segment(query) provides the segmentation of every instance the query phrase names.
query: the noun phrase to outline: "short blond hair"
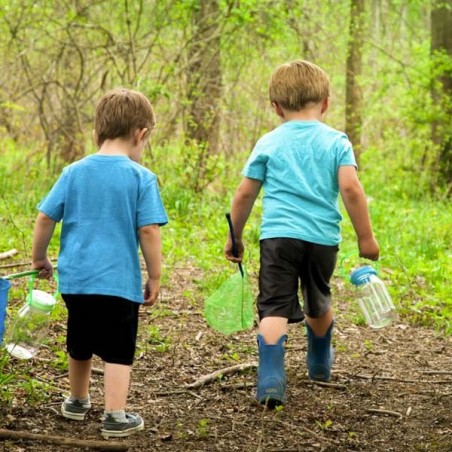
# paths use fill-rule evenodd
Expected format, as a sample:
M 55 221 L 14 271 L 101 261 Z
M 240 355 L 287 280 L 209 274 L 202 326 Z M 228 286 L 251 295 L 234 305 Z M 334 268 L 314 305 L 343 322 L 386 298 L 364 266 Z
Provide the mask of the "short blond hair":
M 329 97 L 330 91 L 330 84 L 329 79 L 325 71 L 318 66 L 310 62 L 302 60 L 297 60 L 292 62 L 283 64 L 276 69 L 271 77 L 269 85 L 269 93 L 270 101 L 276 103 L 284 109 L 292 111 L 300 111 L 310 104 L 320 102 Z
M 155 115 L 150 101 L 145 95 L 140 92 L 123 88 L 116 88 L 106 93 L 99 101 L 96 108 L 94 120 L 94 127 L 97 145 L 100 146 L 108 139 L 122 138 L 127 139 L 132 137 L 135 130 L 147 128 L 150 133 L 155 126 L 156 122 Z

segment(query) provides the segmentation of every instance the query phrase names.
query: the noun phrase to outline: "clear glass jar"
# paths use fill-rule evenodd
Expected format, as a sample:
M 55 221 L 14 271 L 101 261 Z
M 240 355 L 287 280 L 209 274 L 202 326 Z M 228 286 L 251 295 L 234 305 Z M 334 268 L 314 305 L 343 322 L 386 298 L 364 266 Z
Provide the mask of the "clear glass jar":
M 19 310 L 14 322 L 7 332 L 4 343 L 6 350 L 13 356 L 20 359 L 29 359 L 36 355 L 43 341 L 47 334 L 50 321 L 50 315 L 55 305 L 56 300 L 53 296 L 45 292 L 38 290 L 33 290 L 28 296 L 25 305 Z
M 358 295 L 358 304 L 365 318 L 367 324 L 371 327 L 376 329 L 384 327 L 390 324 L 398 318 L 396 309 L 389 293 L 383 282 L 378 278 L 376 270 L 369 266 L 364 266 L 353 271 L 351 275 L 351 282 L 355 285 Z

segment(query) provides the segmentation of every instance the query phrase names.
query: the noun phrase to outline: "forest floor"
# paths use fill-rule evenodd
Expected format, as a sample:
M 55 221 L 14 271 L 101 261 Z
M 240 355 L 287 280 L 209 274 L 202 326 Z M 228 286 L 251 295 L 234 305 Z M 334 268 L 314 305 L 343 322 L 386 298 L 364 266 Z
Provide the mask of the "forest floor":
M 139 413 L 145 420 L 144 431 L 125 439 L 110 440 L 109 444 L 128 446 L 128 451 L 286 451 L 452 451 L 452 337 L 443 337 L 431 329 L 414 327 L 401 322 L 380 330 L 354 325 L 350 320 L 353 308 L 340 299 L 346 289 L 338 279 L 335 283 L 336 326 L 334 339 L 336 355 L 331 384 L 316 384 L 306 379 L 306 342 L 302 325 L 290 325 L 286 359 L 288 386 L 288 401 L 282 410 L 270 411 L 256 404 L 254 398 L 256 374 L 256 330 L 225 336 L 210 329 L 202 317 L 203 300 L 190 300 L 186 294 L 196 293 L 195 280 L 202 278 L 201 271 L 189 268 L 175 268 L 169 283 L 162 288 L 162 298 L 157 308 L 141 311 L 140 342 L 133 371 L 128 410 Z M 40 451 L 91 450 L 77 445 L 60 445 L 50 442 L 53 436 L 65 438 L 69 441 L 104 441 L 99 432 L 103 401 L 101 362 L 95 361 L 96 372 L 92 376 L 92 409 L 84 422 L 65 420 L 59 413 L 62 398 L 68 389 L 67 373 L 50 364 L 55 359 L 50 348 L 43 348 L 30 367 L 31 376 L 52 385 L 49 399 L 30 407 L 24 402 L 25 394 L 16 394 L 11 405 L 1 407 L 0 429 L 46 435 L 46 441 L 20 441 L 0 438 L 0 451 Z M 230 368 L 200 387 L 189 387 L 204 376 L 225 368 Z M 64 321 L 53 324 L 51 334 L 55 342 L 64 335 Z

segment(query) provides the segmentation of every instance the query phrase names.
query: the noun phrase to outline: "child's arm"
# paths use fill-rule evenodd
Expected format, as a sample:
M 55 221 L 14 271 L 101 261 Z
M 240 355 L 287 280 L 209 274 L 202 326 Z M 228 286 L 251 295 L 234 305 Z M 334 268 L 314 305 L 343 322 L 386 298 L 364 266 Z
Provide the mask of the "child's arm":
M 143 226 L 139 229 L 140 245 L 146 265 L 148 275 L 148 279 L 145 286 L 144 297 L 144 304 L 150 306 L 154 305 L 157 301 L 160 288 L 161 266 L 162 255 L 161 250 L 161 244 L 160 227 L 156 224 Z
M 53 267 L 47 256 L 47 249 L 54 232 L 56 222 L 42 212 L 39 212 L 35 223 L 32 248 L 32 268 L 41 270 L 39 274 L 39 278 L 50 278 L 53 273 Z
M 372 228 L 368 211 L 367 202 L 364 191 L 359 180 L 354 166 L 340 166 L 338 173 L 339 188 L 345 207 L 353 225 L 358 240 L 359 254 L 362 257 L 373 260 L 378 260 L 379 254 L 379 246 L 373 234 Z
M 234 227 L 234 231 L 239 257 L 234 257 L 232 253 L 232 243 L 229 233 L 224 251 L 226 259 L 227 259 L 233 262 L 241 262 L 243 257 L 244 249 L 242 238 L 243 230 L 251 212 L 262 185 L 260 180 L 244 177 L 241 182 L 234 196 L 231 211 L 231 219 Z

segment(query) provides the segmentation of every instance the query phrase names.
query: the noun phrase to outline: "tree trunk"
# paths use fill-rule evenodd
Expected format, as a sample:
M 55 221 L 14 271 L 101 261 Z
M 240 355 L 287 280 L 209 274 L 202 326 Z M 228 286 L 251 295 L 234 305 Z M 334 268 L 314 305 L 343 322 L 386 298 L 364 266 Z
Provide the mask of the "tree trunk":
M 445 71 L 438 77 L 442 88 L 440 92 L 433 89 L 432 95 L 435 101 L 443 103 L 448 107 L 447 111 L 445 111 L 444 120 L 440 122 L 436 121 L 432 124 L 432 137 L 434 142 L 438 145 L 439 149 L 437 157 L 437 167 L 441 178 L 441 182 L 445 182 L 450 188 L 452 185 L 452 111 L 451 103 L 452 99 L 452 70 Z M 438 0 L 433 2 L 431 13 L 431 51 L 433 55 L 439 52 L 444 53 L 452 59 L 452 9 L 443 1 Z M 449 101 L 444 102 L 444 95 Z
M 346 124 L 345 131 L 353 145 L 356 159 L 359 165 L 359 159 L 362 149 L 361 141 L 362 125 L 362 93 L 359 84 L 359 78 L 361 74 L 363 38 L 364 20 L 364 0 L 351 0 L 351 7 L 350 24 L 349 33 L 348 50 L 346 66 Z
M 208 154 L 215 154 L 219 151 L 220 103 L 222 92 L 222 76 L 220 50 L 220 35 L 218 23 L 219 15 L 219 0 L 200 0 L 193 14 L 194 31 L 193 44 L 190 49 L 189 54 L 188 83 L 188 97 L 190 104 L 187 128 L 187 136 L 205 148 Z

